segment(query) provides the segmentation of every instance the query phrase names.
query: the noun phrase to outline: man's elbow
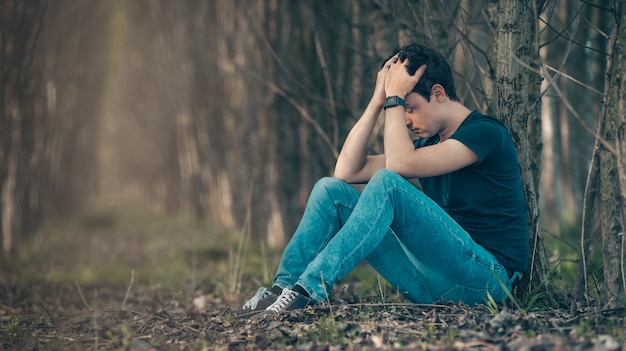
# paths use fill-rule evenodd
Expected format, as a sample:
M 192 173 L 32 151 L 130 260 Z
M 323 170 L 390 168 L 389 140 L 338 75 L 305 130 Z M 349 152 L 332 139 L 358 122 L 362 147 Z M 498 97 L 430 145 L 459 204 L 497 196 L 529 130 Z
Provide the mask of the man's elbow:
M 361 184 L 366 183 L 370 179 L 362 172 L 353 172 L 337 171 L 337 170 L 333 173 L 333 177 L 344 181 L 350 184 Z
M 386 158 L 385 167 L 387 169 L 393 171 L 397 173 L 401 174 L 404 169 L 404 163 L 400 158 L 390 157 L 389 156 Z
M 338 169 L 336 168 L 333 173 L 333 177 L 344 181 L 349 182 L 353 175 L 343 169 Z
M 389 156 L 386 160 L 385 168 L 394 172 L 406 178 L 407 177 L 411 176 L 411 169 L 407 164 L 406 162 L 399 158 L 389 158 Z
M 347 181 L 348 177 L 340 172 L 334 172 L 332 176 L 333 177 L 342 180 Z

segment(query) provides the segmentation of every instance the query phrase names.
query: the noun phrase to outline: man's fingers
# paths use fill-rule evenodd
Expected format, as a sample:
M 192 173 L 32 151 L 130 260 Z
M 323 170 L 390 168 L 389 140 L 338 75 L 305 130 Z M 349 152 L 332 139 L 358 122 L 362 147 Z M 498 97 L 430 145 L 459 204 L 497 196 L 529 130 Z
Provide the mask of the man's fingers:
M 422 65 L 416 70 L 415 75 L 419 77 L 421 77 L 425 71 L 427 67 L 427 65 L 425 64 L 423 65 Z
M 398 55 L 400 54 L 397 54 L 395 55 L 385 62 L 384 67 L 389 68 L 390 68 L 392 64 L 395 64 L 398 60 Z

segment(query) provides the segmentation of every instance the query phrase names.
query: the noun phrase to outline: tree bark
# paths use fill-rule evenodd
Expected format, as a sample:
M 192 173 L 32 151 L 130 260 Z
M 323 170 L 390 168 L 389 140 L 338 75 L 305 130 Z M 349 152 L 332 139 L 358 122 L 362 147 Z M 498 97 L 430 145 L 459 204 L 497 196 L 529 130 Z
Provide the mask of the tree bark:
M 574 282 L 573 299 L 570 312 L 575 313 L 580 307 L 580 302 L 586 300 L 588 308 L 591 303 L 588 286 L 589 274 L 588 270 L 590 259 L 593 230 L 596 223 L 596 207 L 599 207 L 598 195 L 600 184 L 600 158 L 604 149 L 601 138 L 604 133 L 607 111 L 607 103 L 600 105 L 599 112 L 596 106 L 590 115 L 598 115 L 595 140 L 583 196 L 581 231 L 579 243 L 579 257 L 577 263 L 577 270 Z M 599 60 L 591 61 L 589 65 L 599 71 L 604 67 L 604 87 L 597 90 L 608 93 L 611 83 L 611 74 L 613 62 L 613 49 L 612 45 L 606 45 L 609 50 L 606 56 Z M 602 15 L 603 10 L 593 8 L 592 21 L 597 28 L 606 29 L 607 24 Z M 607 39 L 597 33 L 590 35 L 597 43 L 592 47 L 599 48 L 604 46 Z M 610 44 L 615 41 L 616 31 L 608 41 Z M 600 79 L 593 79 L 591 84 L 595 86 Z M 589 143 L 579 143 L 585 146 Z M 579 153 L 575 154 L 580 157 Z
M 624 46 L 626 42 L 626 14 L 623 10 L 623 5 L 621 1 L 616 3 L 616 17 L 618 21 L 615 28 L 616 37 L 610 44 L 613 48 L 612 57 L 612 64 L 609 87 L 605 100 L 606 112 L 603 137 L 607 144 L 616 147 L 612 151 L 605 147 L 600 154 L 600 172 L 601 222 L 603 243 L 604 283 L 605 287 L 604 296 L 605 307 L 612 308 L 623 304 L 625 291 L 624 271 L 626 267 L 624 263 L 624 224 L 626 185 L 626 174 L 624 156 L 625 147 L 624 142 L 624 130 L 626 126 L 624 115 L 626 111 L 626 79 L 622 76 L 626 70 L 626 60 Z
M 538 189 L 540 173 L 540 156 L 542 148 L 539 93 L 540 77 L 536 73 L 526 68 L 522 63 L 528 64 L 532 68 L 537 68 L 539 58 L 535 24 L 537 16 L 527 1 L 515 0 L 500 1 L 497 32 L 494 38 L 497 42 L 496 73 L 496 115 L 500 117 L 509 130 L 517 147 L 523 184 L 527 202 L 529 227 L 529 240 L 531 251 L 529 272 L 522 278 L 520 290 L 532 290 L 540 285 L 547 271 L 548 266 L 543 243 L 543 235 L 539 219 L 539 198 Z

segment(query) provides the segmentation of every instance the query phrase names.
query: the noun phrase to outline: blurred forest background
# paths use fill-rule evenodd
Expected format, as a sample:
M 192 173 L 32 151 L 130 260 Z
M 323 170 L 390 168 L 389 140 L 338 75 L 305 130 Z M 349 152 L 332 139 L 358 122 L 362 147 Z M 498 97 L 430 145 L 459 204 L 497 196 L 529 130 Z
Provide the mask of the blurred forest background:
M 288 240 L 303 211 L 309 192 L 317 178 L 331 174 L 344 138 L 370 98 L 380 61 L 398 46 L 414 42 L 437 48 L 452 63 L 460 98 L 466 105 L 504 118 L 500 112 L 508 108 L 523 116 L 519 125 L 506 124 L 529 136 L 522 157 L 532 162 L 525 168 L 532 202 L 538 201 L 536 232 L 544 231 L 550 249 L 566 245 L 577 260 L 586 199 L 591 201 L 586 240 L 596 251 L 602 247 L 600 215 L 621 216 L 615 152 L 605 152 L 604 158 L 593 158 L 597 136 L 615 142 L 601 131 L 611 40 L 619 22 L 621 2 L 605 0 L 547 0 L 543 1 L 483 0 L 360 1 L 198 0 L 87 0 L 3 0 L 0 6 L 0 184 L 2 248 L 7 255 L 43 223 L 98 204 L 123 203 L 144 207 L 168 215 L 193 215 L 213 225 L 232 230 L 245 230 L 271 247 L 282 247 Z M 529 57 L 498 56 L 498 33 L 507 30 L 503 3 L 516 4 L 522 14 L 511 28 L 526 40 Z M 517 104 L 499 98 L 505 82 L 498 80 L 497 68 L 507 62 L 527 71 L 528 79 L 512 88 L 528 96 Z M 589 172 L 595 164 L 614 189 L 587 198 L 589 179 L 601 179 L 600 173 Z M 622 224 L 614 220 L 610 230 L 618 243 Z M 372 141 L 372 152 L 382 152 L 381 138 Z M 613 166 L 602 166 L 610 158 Z

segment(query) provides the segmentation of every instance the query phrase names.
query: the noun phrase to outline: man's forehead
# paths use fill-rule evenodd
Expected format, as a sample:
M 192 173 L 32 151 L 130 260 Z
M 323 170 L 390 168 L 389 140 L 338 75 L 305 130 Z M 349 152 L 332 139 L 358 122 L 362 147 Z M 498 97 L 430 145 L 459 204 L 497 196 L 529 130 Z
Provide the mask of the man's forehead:
M 424 98 L 419 94 L 415 92 L 412 92 L 405 96 L 405 103 L 408 104 L 414 104 L 418 103 L 422 101 L 422 100 L 425 101 L 427 100 Z

